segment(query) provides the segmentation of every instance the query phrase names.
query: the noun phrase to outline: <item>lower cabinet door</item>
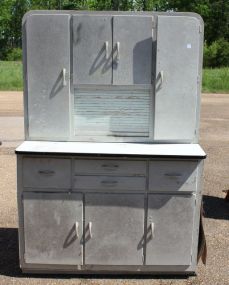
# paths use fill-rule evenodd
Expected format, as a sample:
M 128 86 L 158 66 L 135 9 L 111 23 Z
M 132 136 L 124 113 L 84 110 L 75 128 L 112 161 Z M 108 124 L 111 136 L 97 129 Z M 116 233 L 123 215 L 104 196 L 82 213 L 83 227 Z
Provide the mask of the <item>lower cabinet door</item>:
M 90 194 L 89 193 L 85 195 L 85 264 L 110 265 L 143 265 L 143 247 L 144 225 L 144 194 L 102 194 L 98 193 Z
M 82 264 L 83 257 L 82 254 L 82 217 L 83 210 L 82 203 L 82 194 L 35 193 L 23 193 L 24 217 L 25 258 L 25 263 L 40 264 L 60 264 L 71 265 Z
M 193 195 L 187 195 L 149 194 L 148 199 L 148 212 L 146 246 L 146 265 L 180 265 L 187 266 L 191 264 L 192 244 L 192 240 L 193 232 L 195 196 Z

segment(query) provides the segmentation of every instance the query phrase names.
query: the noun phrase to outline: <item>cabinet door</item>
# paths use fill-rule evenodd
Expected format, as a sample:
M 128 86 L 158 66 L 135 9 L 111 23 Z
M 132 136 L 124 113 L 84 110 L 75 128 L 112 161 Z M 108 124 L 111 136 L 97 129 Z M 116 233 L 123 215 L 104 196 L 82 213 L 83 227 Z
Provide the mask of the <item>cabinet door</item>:
M 148 16 L 114 16 L 113 21 L 113 84 L 116 85 L 147 84 L 151 84 L 152 56 L 152 17 Z
M 85 246 L 85 264 L 112 265 L 139 265 L 143 264 L 143 251 L 142 247 L 144 222 L 144 195 L 140 194 L 86 194 L 85 197 Z
M 194 218 L 194 195 L 168 195 L 150 194 L 148 198 L 148 209 L 147 232 L 146 257 L 146 265 L 189 265 L 191 262 L 193 226 Z
M 155 114 L 155 128 L 154 132 L 155 140 L 159 140 L 194 141 L 196 134 L 197 110 L 197 106 L 199 94 L 198 85 L 198 72 L 200 61 L 200 21 L 193 17 L 173 16 L 158 16 L 157 46 L 156 81 Z
M 25 263 L 46 264 L 60 264 L 71 265 L 82 264 L 82 247 L 81 243 L 82 231 L 82 195 L 80 194 L 28 193 L 23 193 L 24 217 L 24 226 L 25 248 Z
M 73 17 L 73 84 L 112 84 L 112 17 L 106 15 L 102 16 L 92 15 L 77 15 Z
M 63 140 L 69 136 L 69 91 L 70 87 L 69 82 L 70 60 L 70 40 L 69 23 L 70 15 L 47 14 L 43 15 L 33 14 L 27 17 L 26 22 L 26 54 L 27 84 L 27 95 L 28 129 L 28 135 L 30 139 L 58 139 Z

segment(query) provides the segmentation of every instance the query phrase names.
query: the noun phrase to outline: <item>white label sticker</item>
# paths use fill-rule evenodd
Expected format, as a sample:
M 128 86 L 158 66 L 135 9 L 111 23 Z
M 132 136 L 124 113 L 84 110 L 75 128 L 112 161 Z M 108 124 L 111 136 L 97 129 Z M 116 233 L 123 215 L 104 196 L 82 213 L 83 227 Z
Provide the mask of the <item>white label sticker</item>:
M 189 42 L 187 45 L 188 50 L 189 49 L 191 49 L 191 44 Z

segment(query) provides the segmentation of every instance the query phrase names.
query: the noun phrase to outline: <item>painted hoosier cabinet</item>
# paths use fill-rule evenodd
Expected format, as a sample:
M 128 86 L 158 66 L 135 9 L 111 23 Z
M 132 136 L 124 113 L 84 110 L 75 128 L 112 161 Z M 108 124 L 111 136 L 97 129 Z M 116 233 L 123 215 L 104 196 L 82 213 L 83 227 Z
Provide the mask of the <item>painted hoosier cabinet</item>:
M 203 33 L 202 21 L 196 14 L 184 13 L 144 13 L 53 11 L 34 11 L 26 14 L 23 21 L 24 89 L 25 117 L 25 142 L 17 148 L 17 164 L 20 264 L 23 272 L 100 273 L 161 273 L 192 274 L 196 269 L 201 197 L 201 183 L 203 159 L 207 156 L 198 144 L 199 114 Z

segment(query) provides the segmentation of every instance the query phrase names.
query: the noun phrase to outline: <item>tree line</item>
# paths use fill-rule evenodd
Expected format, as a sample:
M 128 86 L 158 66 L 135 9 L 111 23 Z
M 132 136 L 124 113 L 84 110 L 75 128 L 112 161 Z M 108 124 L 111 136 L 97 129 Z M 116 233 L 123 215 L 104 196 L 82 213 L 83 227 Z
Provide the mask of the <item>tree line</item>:
M 24 14 L 30 10 L 104 10 L 137 11 L 168 11 L 191 12 L 195 12 L 201 15 L 205 23 L 205 35 L 204 58 L 204 62 L 205 66 L 229 66 L 229 1 L 221 0 L 171 0 L 50 0 L 46 1 L 42 0 L 0 0 L 0 60 L 11 60 L 20 59 L 21 55 L 21 21 Z

